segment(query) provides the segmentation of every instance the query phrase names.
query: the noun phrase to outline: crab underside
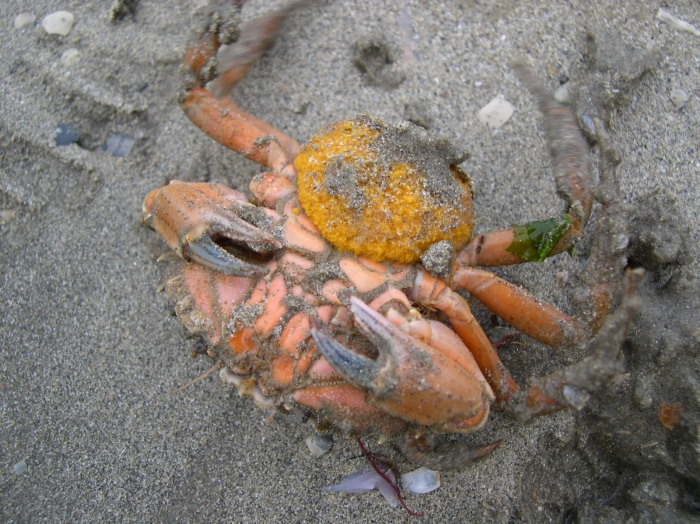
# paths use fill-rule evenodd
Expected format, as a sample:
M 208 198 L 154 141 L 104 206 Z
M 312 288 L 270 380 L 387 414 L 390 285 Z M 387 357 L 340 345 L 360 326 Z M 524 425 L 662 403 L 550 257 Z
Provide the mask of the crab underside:
M 409 459 L 435 469 L 459 467 L 488 453 L 496 444 L 473 448 L 443 440 L 441 433 L 467 433 L 483 426 L 492 407 L 506 410 L 524 419 L 569 407 L 581 409 L 591 393 L 622 371 L 620 350 L 638 304 L 632 291 L 640 272 L 626 271 L 627 218 L 619 199 L 615 170 L 620 161 L 603 126 L 596 122 L 600 159 L 600 182 L 593 191 L 589 148 L 570 110 L 553 100 L 528 66 L 516 66 L 544 115 L 558 192 L 567 205 L 564 216 L 471 237 L 473 225 L 470 179 L 456 166 L 467 158 L 448 143 L 404 124 L 395 127 L 367 115 L 327 127 L 302 148 L 282 132 L 242 111 L 227 95 L 272 41 L 293 6 L 252 21 L 233 44 L 218 55 L 218 74 L 212 75 L 219 45 L 229 43 L 221 16 L 212 14 L 198 41 L 188 50 L 183 66 L 186 80 L 180 104 L 192 121 L 212 138 L 262 164 L 268 171 L 254 177 L 249 187 L 254 199 L 218 184 L 173 182 L 150 193 L 144 203 L 144 224 L 157 231 L 179 257 L 169 257 L 165 289 L 187 331 L 207 342 L 208 352 L 221 366 L 220 376 L 264 407 L 288 411 L 298 409 L 314 418 L 319 428 L 335 427 L 355 435 L 374 433 L 395 441 Z M 498 266 L 543 259 L 570 249 L 582 235 L 596 195 L 602 208 L 591 252 L 577 294 L 578 314 L 573 318 L 478 266 Z M 589 347 L 589 357 L 518 388 L 458 290 L 465 291 L 522 333 L 553 347 Z

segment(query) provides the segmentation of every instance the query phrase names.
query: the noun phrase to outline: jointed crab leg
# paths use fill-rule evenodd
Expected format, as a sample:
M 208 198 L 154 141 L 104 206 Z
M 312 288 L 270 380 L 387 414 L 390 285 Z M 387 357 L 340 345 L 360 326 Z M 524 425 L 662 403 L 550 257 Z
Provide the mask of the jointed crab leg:
M 580 339 L 582 335 L 580 328 L 575 320 L 551 305 L 543 303 L 526 291 L 487 271 L 469 267 L 462 267 L 457 270 L 453 277 L 453 282 L 456 287 L 466 290 L 481 302 L 490 310 L 517 329 L 537 340 L 553 347 L 557 347 L 568 342 L 572 342 Z
M 594 350 L 592 354 L 576 363 L 556 371 L 545 377 L 533 380 L 531 388 L 515 393 L 507 405 L 507 409 L 523 419 L 527 419 L 569 407 L 580 409 L 587 403 L 590 393 L 600 388 L 614 376 L 624 371 L 623 362 L 620 356 L 621 349 L 629 331 L 634 313 L 641 307 L 641 299 L 634 294 L 634 286 L 642 279 L 643 269 L 627 270 L 620 305 L 603 323 L 592 344 Z
M 508 371 L 503 365 L 492 344 L 477 321 L 473 316 L 466 300 L 450 289 L 444 281 L 436 278 L 424 271 L 417 274 L 413 290 L 412 298 L 421 304 L 438 310 L 444 313 L 448 318 L 452 328 L 468 348 L 494 392 L 499 403 L 506 401 L 518 388 Z
M 593 200 L 591 174 L 590 149 L 572 112 L 565 106 L 556 101 L 530 68 L 522 64 L 515 64 L 515 69 L 519 72 L 521 79 L 535 97 L 543 114 L 546 128 L 546 137 L 552 160 L 557 192 L 567 203 L 567 212 L 571 224 L 551 250 L 547 256 L 551 256 L 567 250 L 579 240 L 583 233 L 591 211 Z M 526 261 L 520 257 L 507 251 L 515 239 L 513 227 L 477 236 L 458 254 L 458 259 L 461 264 L 467 266 L 498 266 L 516 264 Z
M 298 2 L 276 12 L 256 18 L 243 29 L 240 39 L 221 54 L 223 74 L 213 79 L 207 77 L 211 68 L 210 64 L 220 46 L 216 17 L 212 16 L 210 25 L 197 43 L 190 48 L 183 63 L 183 71 L 189 70 L 193 76 L 188 82 L 180 102 L 183 109 L 192 122 L 221 144 L 291 179 L 296 176 L 291 162 L 299 150 L 297 142 L 275 128 L 241 110 L 233 101 L 225 97 L 246 74 L 254 62 L 272 43 L 282 24 L 291 11 L 302 2 Z

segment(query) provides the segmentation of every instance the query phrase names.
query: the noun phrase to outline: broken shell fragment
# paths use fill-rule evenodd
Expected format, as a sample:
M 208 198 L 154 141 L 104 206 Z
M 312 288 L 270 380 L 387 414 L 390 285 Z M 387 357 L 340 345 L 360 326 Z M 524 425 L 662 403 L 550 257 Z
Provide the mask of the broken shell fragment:
M 439 488 L 441 484 L 439 471 L 435 471 L 425 467 L 421 467 L 413 471 L 405 474 L 401 476 L 401 485 L 412 493 L 421 494 L 429 493 Z
M 72 13 L 65 11 L 57 11 L 46 16 L 42 22 L 42 26 L 45 31 L 50 34 L 57 34 L 63 36 L 67 36 L 70 32 L 74 24 L 74 17 Z
M 670 94 L 670 98 L 674 106 L 679 109 L 683 108 L 689 99 L 688 93 L 681 89 L 673 89 Z
M 514 112 L 514 108 L 512 104 L 499 95 L 482 108 L 478 113 L 478 117 L 481 122 L 488 125 L 494 129 L 498 129 L 504 125 L 510 118 Z
M 305 442 L 311 454 L 316 458 L 320 457 L 329 451 L 333 445 L 333 439 L 331 435 L 319 434 L 309 435 L 305 440 Z

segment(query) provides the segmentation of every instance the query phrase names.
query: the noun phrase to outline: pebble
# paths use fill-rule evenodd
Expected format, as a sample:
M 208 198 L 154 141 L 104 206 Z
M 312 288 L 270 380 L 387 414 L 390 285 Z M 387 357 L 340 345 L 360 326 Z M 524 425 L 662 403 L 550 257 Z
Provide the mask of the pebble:
M 683 108 L 689 99 L 688 93 L 681 89 L 673 89 L 670 94 L 670 98 L 672 102 L 676 108 Z
M 54 139 L 57 146 L 65 146 L 74 143 L 78 142 L 79 138 L 79 134 L 77 130 L 71 125 L 62 123 L 58 125 L 54 132 Z
M 15 475 L 19 475 L 24 473 L 28 471 L 28 467 L 25 460 L 22 460 L 13 465 L 13 471 Z
M 74 65 L 80 61 L 80 55 L 81 55 L 80 51 L 74 48 L 70 48 L 64 52 L 61 56 L 61 62 L 66 66 L 70 66 Z
M 18 15 L 14 20 L 14 29 L 23 29 L 33 25 L 35 23 L 37 16 L 31 13 L 25 12 Z
M 514 111 L 514 106 L 500 95 L 491 101 L 478 112 L 478 117 L 481 122 L 490 126 L 495 129 L 498 129 L 504 125 L 510 118 Z
M 560 103 L 565 104 L 569 102 L 569 86 L 567 82 L 558 88 L 554 93 L 553 97 Z
M 72 13 L 65 11 L 57 11 L 46 16 L 42 22 L 42 26 L 45 31 L 50 34 L 57 34 L 63 36 L 67 36 L 70 32 L 74 24 L 74 17 Z

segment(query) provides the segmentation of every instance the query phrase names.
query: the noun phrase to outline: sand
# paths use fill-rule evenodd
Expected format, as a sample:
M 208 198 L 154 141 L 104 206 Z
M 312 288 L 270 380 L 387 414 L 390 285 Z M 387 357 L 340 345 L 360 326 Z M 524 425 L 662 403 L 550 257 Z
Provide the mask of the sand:
M 313 460 L 303 441 L 314 428 L 290 417 L 273 418 L 213 376 L 175 394 L 168 393 L 210 368 L 209 360 L 188 358 L 193 344 L 183 339 L 179 321 L 167 316 L 164 298 L 155 291 L 160 280 L 154 236 L 140 225 L 142 198 L 169 179 L 220 181 L 242 190 L 260 167 L 219 146 L 191 125 L 177 105 L 178 69 L 198 2 L 140 0 L 133 15 L 111 24 L 109 2 L 6 0 L 0 4 L 0 133 L 2 162 L 0 172 L 2 298 L 0 302 L 0 520 L 7 522 L 145 521 L 152 522 L 382 522 L 410 520 L 402 510 L 389 508 L 378 493 L 344 496 L 319 491 L 364 465 L 354 441 L 336 435 L 332 452 Z M 316 1 L 292 15 L 280 39 L 235 91 L 234 97 L 247 110 L 303 142 L 326 124 L 366 112 L 395 122 L 407 117 L 406 106 L 420 108 L 433 131 L 472 151 L 463 167 L 474 179 L 477 233 L 558 214 L 563 207 L 555 192 L 540 118 L 532 99 L 508 64 L 524 56 L 553 90 L 565 78 L 594 82 L 585 68 L 586 30 L 615 35 L 621 51 L 653 63 L 653 71 L 628 83 L 605 114 L 624 162 L 618 171 L 623 199 L 631 203 L 659 188 L 677 197 L 677 215 L 668 219 L 688 222 L 686 274 L 698 275 L 698 234 L 700 114 L 700 38 L 657 20 L 658 4 L 637 2 L 522 2 L 492 6 L 489 2 Z M 425 513 L 425 522 L 501 522 L 591 519 L 614 513 L 615 518 L 691 518 L 685 484 L 655 506 L 634 491 L 643 482 L 682 482 L 666 471 L 625 470 L 628 483 L 604 496 L 595 489 L 600 468 L 581 466 L 570 490 L 555 472 L 577 470 L 568 459 L 572 446 L 582 447 L 579 428 L 588 418 L 564 411 L 523 426 L 499 413 L 473 441 L 506 440 L 489 458 L 463 471 L 443 472 L 441 489 L 430 495 L 407 495 L 408 505 Z M 583 252 L 499 273 L 564 309 L 570 308 L 571 285 L 555 286 L 555 273 L 576 273 L 586 259 Z M 372 85 L 353 63 L 353 44 L 370 35 L 382 35 L 406 76 L 395 88 L 396 74 L 389 74 L 386 85 Z M 528 349 L 512 350 L 516 378 L 523 383 L 566 362 L 566 358 L 528 341 Z M 516 106 L 512 119 L 496 132 L 477 120 L 477 111 L 499 94 Z M 41 18 L 58 9 L 73 12 L 76 23 L 68 36 L 47 35 L 40 26 Z M 94 151 L 113 132 L 137 138 L 131 151 L 121 158 Z M 692 0 L 677 0 L 663 8 L 700 27 L 700 4 Z M 56 146 L 53 132 L 59 124 L 70 124 L 81 134 L 80 145 Z M 252 0 L 243 7 L 244 20 L 268 11 L 281 2 Z M 412 469 L 393 449 L 369 439 L 368 445 L 393 457 L 402 471 Z M 38 15 L 37 24 L 24 29 L 13 28 L 13 19 L 24 11 Z M 680 111 L 669 100 L 672 89 L 684 89 L 691 98 Z M 654 422 L 654 410 L 663 399 L 655 397 L 644 413 Z M 12 467 L 24 459 L 29 471 L 16 475 Z M 540 490 L 531 481 L 542 478 Z

